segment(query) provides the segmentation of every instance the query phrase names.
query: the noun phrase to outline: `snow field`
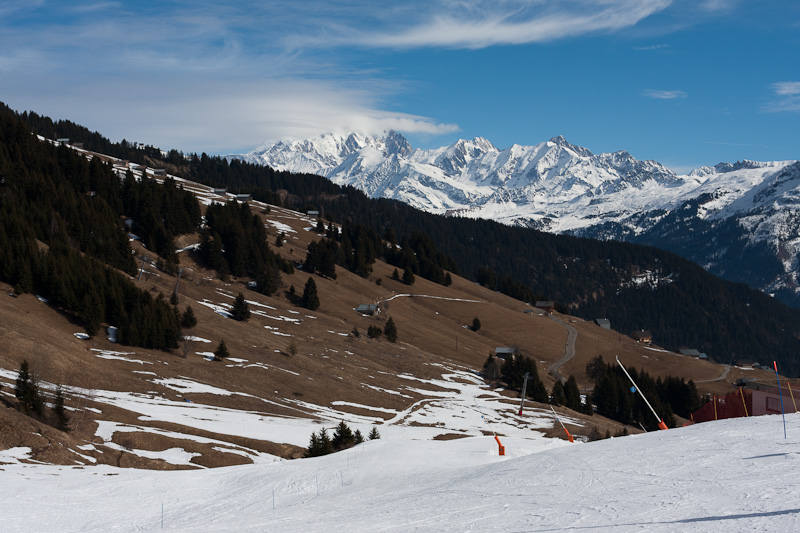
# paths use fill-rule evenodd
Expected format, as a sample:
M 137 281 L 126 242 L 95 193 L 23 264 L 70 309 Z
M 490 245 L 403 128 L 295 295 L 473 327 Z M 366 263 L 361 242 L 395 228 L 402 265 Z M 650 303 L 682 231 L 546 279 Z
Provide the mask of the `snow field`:
M 492 436 L 445 441 L 417 440 L 396 435 L 324 457 L 195 471 L 145 471 L 107 467 L 71 468 L 16 463 L 0 466 L 0 490 L 15 497 L 0 500 L 5 531 L 160 531 L 163 504 L 164 531 L 300 531 L 345 530 L 356 532 L 387 531 L 655 531 L 739 532 L 744 531 L 796 531 L 800 525 L 800 511 L 797 507 L 800 416 L 787 417 L 792 438 L 783 440 L 780 416 L 729 420 L 572 446 L 549 438 L 538 441 L 509 437 L 503 439 L 508 455 L 500 458 Z M 4 451 L 3 457 L 25 455 L 22 449 Z

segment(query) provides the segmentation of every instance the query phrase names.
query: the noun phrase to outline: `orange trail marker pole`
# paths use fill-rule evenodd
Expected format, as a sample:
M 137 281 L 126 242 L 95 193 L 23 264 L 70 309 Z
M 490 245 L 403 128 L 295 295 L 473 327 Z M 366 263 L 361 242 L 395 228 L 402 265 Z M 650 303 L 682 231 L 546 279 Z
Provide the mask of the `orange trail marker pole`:
M 497 435 L 494 436 L 494 437 L 498 444 L 499 448 L 499 456 L 504 456 L 505 454 L 505 449 Z
M 638 391 L 641 396 L 647 405 L 650 409 L 654 416 L 658 421 L 658 426 L 660 430 L 667 430 L 668 428 L 661 418 L 657 415 L 655 411 L 649 402 L 620 361 L 617 355 L 616 360 L 622 369 L 633 385 L 636 391 Z
M 550 408 L 559 423 L 560 424 L 567 435 L 570 442 L 574 444 L 574 440 L 573 437 L 566 428 L 556 413 L 551 404 Z

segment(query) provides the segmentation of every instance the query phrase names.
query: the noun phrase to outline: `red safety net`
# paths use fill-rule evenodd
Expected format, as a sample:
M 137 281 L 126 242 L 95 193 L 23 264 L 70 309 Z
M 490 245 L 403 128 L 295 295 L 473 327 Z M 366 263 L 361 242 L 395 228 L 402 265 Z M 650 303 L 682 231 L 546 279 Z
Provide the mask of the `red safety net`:
M 800 386 L 796 384 L 786 386 L 770 388 L 761 388 L 757 390 L 742 388 L 721 397 L 714 396 L 712 400 L 690 415 L 693 422 L 703 422 L 731 418 L 771 414 L 792 413 L 797 412 L 797 404 L 799 400 Z

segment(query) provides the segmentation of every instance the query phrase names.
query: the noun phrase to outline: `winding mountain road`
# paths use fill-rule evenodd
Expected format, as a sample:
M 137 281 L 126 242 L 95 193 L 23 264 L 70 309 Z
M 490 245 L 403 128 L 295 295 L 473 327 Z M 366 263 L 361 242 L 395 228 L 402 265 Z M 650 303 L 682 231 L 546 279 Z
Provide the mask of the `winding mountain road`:
M 552 315 L 547 315 L 550 319 L 560 324 L 566 328 L 568 332 L 565 348 L 564 356 L 559 359 L 548 367 L 548 373 L 555 379 L 560 380 L 563 384 L 568 379 L 561 375 L 559 371 L 560 367 L 573 358 L 575 354 L 575 345 L 578 334 L 577 330 L 560 319 Z

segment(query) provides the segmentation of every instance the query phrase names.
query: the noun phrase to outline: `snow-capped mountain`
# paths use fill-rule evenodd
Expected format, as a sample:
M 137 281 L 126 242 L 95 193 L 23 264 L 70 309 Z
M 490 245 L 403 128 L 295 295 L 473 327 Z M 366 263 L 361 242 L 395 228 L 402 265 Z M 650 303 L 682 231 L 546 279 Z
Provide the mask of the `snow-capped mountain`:
M 605 239 L 619 239 L 658 246 L 682 254 L 724 277 L 748 283 L 800 306 L 800 284 L 798 278 L 800 240 L 800 161 L 722 163 L 679 175 L 655 161 L 640 161 L 624 151 L 594 155 L 590 150 L 571 144 L 561 135 L 533 146 L 514 145 L 501 151 L 485 138 L 463 139 L 445 147 L 428 150 L 414 149 L 402 135 L 392 131 L 379 135 L 349 134 L 324 134 L 309 140 L 269 143 L 239 158 L 282 170 L 319 174 L 339 184 L 355 186 L 372 197 L 394 198 L 426 211 L 453 216 L 493 219 L 506 224 Z

